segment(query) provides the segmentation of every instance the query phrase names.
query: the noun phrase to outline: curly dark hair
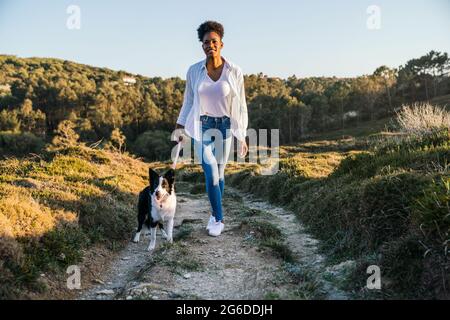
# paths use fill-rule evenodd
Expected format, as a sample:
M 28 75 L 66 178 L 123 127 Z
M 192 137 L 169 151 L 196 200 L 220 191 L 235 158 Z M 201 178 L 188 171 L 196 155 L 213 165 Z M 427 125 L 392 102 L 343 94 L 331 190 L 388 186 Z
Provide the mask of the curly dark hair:
M 202 42 L 205 34 L 211 32 L 215 32 L 219 35 L 221 39 L 223 39 L 224 33 L 224 29 L 223 25 L 218 22 L 214 21 L 205 21 L 207 22 L 202 23 L 197 30 L 198 34 L 199 41 Z

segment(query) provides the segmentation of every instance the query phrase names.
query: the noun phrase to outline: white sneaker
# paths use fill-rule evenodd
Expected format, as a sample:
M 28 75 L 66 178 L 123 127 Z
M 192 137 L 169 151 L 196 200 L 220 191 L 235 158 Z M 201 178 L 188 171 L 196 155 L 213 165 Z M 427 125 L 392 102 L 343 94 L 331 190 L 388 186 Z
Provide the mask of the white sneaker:
M 215 222 L 215 217 L 211 215 L 208 222 L 206 229 L 207 230 L 209 230 L 211 227 Z
M 224 228 L 224 224 L 221 222 L 214 222 L 209 229 L 209 235 L 212 236 L 216 237 L 220 235 Z

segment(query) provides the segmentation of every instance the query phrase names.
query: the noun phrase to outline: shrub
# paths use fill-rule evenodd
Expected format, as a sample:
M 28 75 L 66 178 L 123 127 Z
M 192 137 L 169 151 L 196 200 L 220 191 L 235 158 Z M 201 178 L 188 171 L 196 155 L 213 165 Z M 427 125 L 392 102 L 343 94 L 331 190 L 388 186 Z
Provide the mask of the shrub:
M 450 239 L 450 182 L 449 175 L 450 141 L 448 115 L 444 111 L 434 108 L 426 107 L 420 110 L 404 110 L 399 116 L 402 132 L 389 134 L 387 138 L 381 138 L 372 150 L 352 155 L 344 159 L 330 175 L 312 179 L 307 169 L 321 164 L 314 162 L 308 167 L 307 158 L 313 156 L 315 160 L 318 153 L 303 154 L 306 143 L 299 148 L 301 152 L 290 158 L 282 159 L 280 165 L 281 171 L 273 176 L 258 176 L 257 170 L 249 171 L 242 170 L 226 180 L 243 190 L 254 192 L 276 203 L 286 204 L 299 215 L 302 221 L 315 236 L 321 240 L 321 249 L 335 259 L 355 259 L 358 266 L 349 277 L 357 281 L 348 282 L 349 290 L 355 290 L 372 298 L 448 298 L 450 283 L 449 273 L 450 269 L 449 249 Z M 360 289 L 365 286 L 367 265 L 376 264 L 383 270 L 383 290 L 376 295 Z
M 422 104 L 415 104 L 411 106 L 403 106 L 400 112 L 397 113 L 396 118 L 400 131 L 410 134 L 421 136 L 443 128 L 450 128 L 450 114 L 446 110 L 428 103 Z
M 426 188 L 424 188 L 423 193 L 413 204 L 413 217 L 415 220 L 417 225 L 419 225 L 426 239 L 425 243 L 430 250 L 434 250 L 441 253 L 447 254 L 450 250 L 450 176 L 445 175 L 434 181 Z
M 49 155 L 55 154 L 55 158 L 57 154 L 64 155 L 75 157 L 94 163 L 99 164 L 111 164 L 111 159 L 107 151 L 103 150 L 98 150 L 87 147 L 80 144 L 73 146 L 61 148 L 56 148 L 46 149 Z
M 71 178 L 80 177 L 81 179 L 85 179 L 94 177 L 96 173 L 96 169 L 94 165 L 87 161 L 73 156 L 69 156 L 57 155 L 53 160 L 47 167 L 46 171 L 49 175 L 56 176 L 62 175 L 66 178 L 70 177 Z
M 35 255 L 29 254 L 32 258 L 30 268 L 42 270 L 49 270 L 63 268 L 80 261 L 82 257 L 82 250 L 89 242 L 88 238 L 84 232 L 77 226 L 66 224 L 64 224 L 55 229 L 51 230 L 37 241 L 27 248 L 27 251 L 39 251 L 40 255 Z
M 21 156 L 26 155 L 30 153 L 40 153 L 45 144 L 45 143 L 42 139 L 37 137 L 31 133 L 0 132 L 0 154 L 13 155 Z
M 133 152 L 150 160 L 168 160 L 170 157 L 173 143 L 171 141 L 169 132 L 158 130 L 144 132 L 138 137 L 134 143 L 132 148 Z
M 5 109 L 0 112 L 0 131 L 7 131 L 18 132 L 20 129 L 20 120 L 19 120 L 17 115 L 17 111 L 9 111 Z
M 60 122 L 57 129 L 55 133 L 56 134 L 52 142 L 54 145 L 63 146 L 71 146 L 76 144 L 79 138 L 79 136 L 74 130 L 76 126 L 75 125 L 72 121 L 68 120 L 63 120 L 65 121 Z
M 119 150 L 117 151 L 122 152 L 122 148 L 124 145 L 126 141 L 126 137 L 125 137 L 120 129 L 116 128 L 111 132 L 110 142 L 113 148 Z
M 4 197 L 0 200 L 0 215 L 5 220 L 3 224 L 4 230 L 10 230 L 15 237 L 38 237 L 52 229 L 55 225 L 55 219 L 48 208 L 42 207 L 30 197 L 26 197 L 21 195 L 12 195 L 14 196 Z

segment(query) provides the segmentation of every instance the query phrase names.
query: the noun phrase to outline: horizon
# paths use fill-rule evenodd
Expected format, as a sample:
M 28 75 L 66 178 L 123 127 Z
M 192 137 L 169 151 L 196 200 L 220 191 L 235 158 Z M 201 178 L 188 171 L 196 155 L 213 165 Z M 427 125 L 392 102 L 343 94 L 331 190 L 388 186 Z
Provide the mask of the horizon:
M 50 0 L 44 0 L 39 3 L 23 0 L 2 0 L 0 6 L 0 53 L 7 55 L 14 55 L 21 58 L 52 58 L 67 60 L 86 65 L 150 77 L 172 78 L 177 77 L 184 79 L 188 67 L 204 58 L 196 32 L 198 25 L 207 19 L 221 21 L 225 29 L 223 56 L 236 63 L 243 69 L 244 74 L 264 74 L 270 77 L 286 79 L 294 75 L 298 78 L 322 77 L 351 78 L 371 74 L 380 66 L 385 65 L 391 68 L 398 68 L 409 60 L 423 55 L 432 50 L 449 53 L 450 3 L 444 0 L 436 0 L 425 3 L 418 0 L 378 1 L 374 12 L 373 1 L 350 1 L 340 4 L 335 3 L 281 0 L 275 5 L 266 2 L 262 3 L 252 0 L 242 3 L 235 1 L 228 4 L 220 13 L 205 0 L 197 1 L 194 5 L 174 0 L 158 3 L 152 3 L 136 0 L 131 3 L 98 1 L 94 4 L 85 0 L 71 1 L 65 0 L 56 4 Z M 79 28 L 68 28 L 74 12 L 68 9 L 72 5 L 79 7 Z

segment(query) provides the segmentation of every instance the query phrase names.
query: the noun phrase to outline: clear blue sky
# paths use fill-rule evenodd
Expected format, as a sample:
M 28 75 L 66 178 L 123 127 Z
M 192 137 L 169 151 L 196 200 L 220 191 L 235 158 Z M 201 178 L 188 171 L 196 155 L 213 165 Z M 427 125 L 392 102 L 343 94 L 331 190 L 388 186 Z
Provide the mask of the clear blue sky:
M 299 77 L 312 76 L 334 76 L 345 77 L 372 73 L 376 67 L 384 64 L 395 68 L 412 58 L 418 57 L 433 49 L 450 53 L 450 0 L 444 0 L 285 0 L 229 0 L 225 1 L 183 0 L 0 0 L 0 53 L 17 55 L 21 57 L 53 57 L 71 60 L 82 63 L 145 75 L 167 77 L 178 76 L 184 79 L 188 66 L 204 58 L 196 32 L 198 25 L 208 19 L 217 20 L 224 25 L 225 31 L 223 55 L 241 66 L 246 74 L 262 72 L 271 76 L 287 77 L 294 74 Z M 70 30 L 65 26 L 69 15 L 65 12 L 69 5 L 78 5 L 81 10 L 81 30 Z M 369 14 L 365 11 L 369 5 L 378 5 L 381 10 L 381 30 L 369 30 L 366 24 Z

